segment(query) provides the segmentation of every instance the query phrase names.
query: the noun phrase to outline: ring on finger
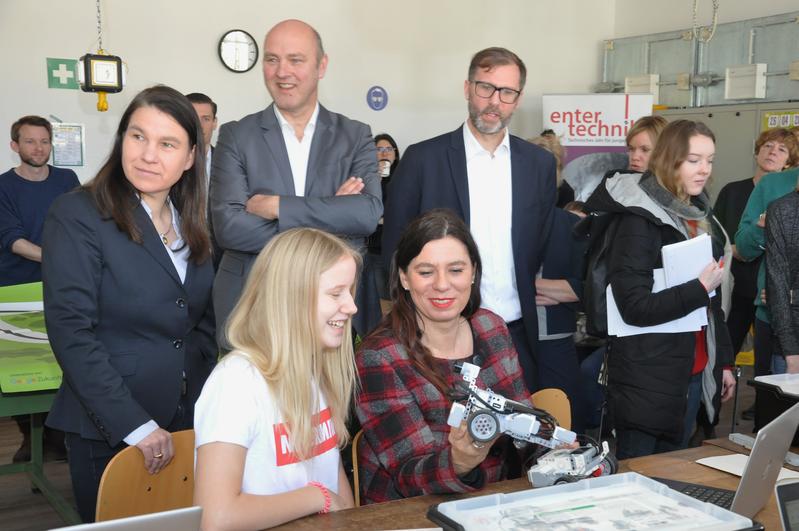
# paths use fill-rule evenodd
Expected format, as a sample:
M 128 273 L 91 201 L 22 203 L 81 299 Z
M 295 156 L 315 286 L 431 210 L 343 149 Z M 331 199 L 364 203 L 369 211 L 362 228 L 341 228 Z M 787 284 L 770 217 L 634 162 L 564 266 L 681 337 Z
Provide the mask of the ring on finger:
M 472 442 L 473 447 L 479 449 L 483 449 L 485 446 L 485 444 L 479 443 L 475 441 Z
M 154 458 L 159 459 L 163 458 L 163 453 L 159 452 L 159 453 L 153 455 Z

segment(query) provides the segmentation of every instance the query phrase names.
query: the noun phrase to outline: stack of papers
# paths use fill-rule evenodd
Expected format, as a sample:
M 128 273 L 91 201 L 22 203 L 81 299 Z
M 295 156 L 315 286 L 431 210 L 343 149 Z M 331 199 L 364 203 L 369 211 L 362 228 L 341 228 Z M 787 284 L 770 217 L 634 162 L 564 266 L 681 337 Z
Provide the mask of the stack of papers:
M 713 260 L 711 239 L 706 233 L 692 239 L 662 247 L 663 268 L 653 270 L 653 293 L 696 279 L 704 268 Z M 625 322 L 622 318 L 612 292 L 611 285 L 606 287 L 608 330 L 609 335 L 620 337 L 651 333 L 674 333 L 698 331 L 707 324 L 707 309 L 703 307 L 695 310 L 684 317 L 657 325 L 642 327 L 633 326 Z M 714 296 L 716 292 L 710 292 L 710 297 Z

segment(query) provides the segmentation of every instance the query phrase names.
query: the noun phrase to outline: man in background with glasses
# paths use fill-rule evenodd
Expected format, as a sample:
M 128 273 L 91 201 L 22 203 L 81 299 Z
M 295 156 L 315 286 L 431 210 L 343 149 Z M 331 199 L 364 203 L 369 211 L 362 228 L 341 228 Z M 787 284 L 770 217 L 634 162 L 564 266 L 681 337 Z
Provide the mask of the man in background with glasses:
M 526 66 L 516 54 L 506 49 L 494 47 L 479 51 L 472 59 L 464 86 L 464 94 L 468 104 L 468 118 L 464 125 L 452 132 L 409 146 L 389 186 L 384 214 L 383 255 L 387 264 L 395 249 L 401 233 L 411 219 L 433 208 L 450 208 L 466 221 L 478 245 L 482 261 L 481 305 L 502 317 L 508 325 L 530 391 L 557 385 L 552 368 L 536 359 L 534 350 L 538 336 L 538 328 L 534 282 L 542 260 L 542 253 L 552 220 L 556 194 L 555 159 L 550 153 L 508 133 L 507 125 L 520 102 L 526 78 Z

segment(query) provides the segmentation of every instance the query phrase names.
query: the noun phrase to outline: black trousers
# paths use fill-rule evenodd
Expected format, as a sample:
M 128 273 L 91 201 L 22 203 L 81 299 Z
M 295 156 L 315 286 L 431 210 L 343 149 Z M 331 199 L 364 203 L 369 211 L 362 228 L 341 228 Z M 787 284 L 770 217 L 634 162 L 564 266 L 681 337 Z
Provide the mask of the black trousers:
M 538 364 L 528 340 L 522 319 L 518 319 L 507 324 L 518 358 L 523 374 L 526 387 L 531 393 L 539 389 L 538 368 Z
M 771 373 L 772 355 L 779 355 L 778 343 L 770 324 L 760 319 L 755 319 L 754 351 L 755 361 L 755 376 L 767 375 Z
M 90 523 L 95 521 L 98 489 L 104 470 L 113 457 L 128 446 L 123 442 L 113 447 L 104 440 L 97 440 L 85 439 L 78 434 L 67 432 L 65 440 L 74 495 L 79 515 L 84 522 Z M 177 410 L 173 419 L 165 429 L 170 432 L 191 429 L 193 425 L 193 403 L 185 396 L 179 401 Z
M 732 295 L 730 311 L 726 321 L 727 328 L 732 342 L 733 352 L 737 355 L 749 330 L 755 319 L 755 314 L 756 308 L 752 297 L 736 295 Z

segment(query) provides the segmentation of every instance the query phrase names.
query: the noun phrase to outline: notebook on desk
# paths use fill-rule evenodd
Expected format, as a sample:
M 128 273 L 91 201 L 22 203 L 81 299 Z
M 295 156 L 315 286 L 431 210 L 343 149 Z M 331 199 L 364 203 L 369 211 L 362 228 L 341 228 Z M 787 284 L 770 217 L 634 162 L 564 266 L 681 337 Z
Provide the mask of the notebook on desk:
M 751 518 L 761 510 L 771 495 L 786 454 L 790 447 L 793 436 L 799 425 L 799 402 L 759 430 L 742 475 L 738 488 L 734 491 L 667 479 L 655 478 L 673 489 L 693 497 L 728 509 L 743 516 Z

